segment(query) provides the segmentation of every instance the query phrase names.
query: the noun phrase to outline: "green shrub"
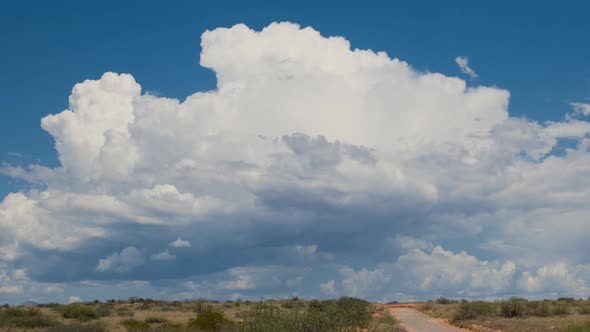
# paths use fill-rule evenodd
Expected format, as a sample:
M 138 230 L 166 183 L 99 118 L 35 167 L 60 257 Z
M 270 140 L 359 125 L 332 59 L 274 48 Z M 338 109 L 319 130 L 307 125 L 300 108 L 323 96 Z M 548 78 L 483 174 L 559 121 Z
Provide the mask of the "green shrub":
M 590 306 L 586 305 L 585 306 L 581 306 L 578 310 L 580 314 L 585 315 L 586 315 L 590 314 Z
M 500 310 L 500 315 L 507 318 L 518 317 L 523 316 L 525 312 L 525 301 L 518 299 L 512 299 L 508 300 L 499 302 Z
M 148 331 L 150 327 L 148 323 L 144 322 L 134 319 L 126 319 L 121 322 L 121 325 L 129 332 L 139 332 Z
M 294 303 L 290 301 L 286 301 L 281 304 L 281 307 L 288 309 L 296 308 L 295 307 L 295 303 Z
M 0 327 L 15 327 L 28 329 L 29 328 L 38 328 L 54 326 L 58 324 L 56 321 L 42 314 L 40 310 L 36 309 L 12 308 L 0 309 Z
M 531 316 L 546 317 L 551 316 L 551 309 L 549 305 L 545 302 L 536 301 L 532 301 L 527 303 L 528 310 L 528 314 L 533 315 Z
M 318 300 L 314 299 L 315 300 L 311 300 L 308 305 L 308 308 L 312 310 L 321 310 L 322 306 L 322 302 Z
M 319 306 L 315 306 L 303 311 L 294 310 L 285 312 L 274 306 L 267 303 L 260 303 L 256 305 L 249 311 L 244 313 L 244 325 L 238 330 L 245 332 L 277 331 L 286 332 L 337 332 L 344 331 L 344 322 L 340 319 L 342 318 L 337 311 L 339 309 L 334 301 L 325 301 Z M 348 325 L 345 330 L 355 331 L 354 327 Z
M 443 305 L 447 304 L 451 304 L 452 302 L 451 300 L 445 297 L 440 297 L 435 300 L 435 303 L 439 304 L 443 304 Z
M 155 327 L 154 327 L 148 331 L 153 332 L 196 332 L 196 330 L 191 328 L 186 327 L 181 324 L 175 323 L 165 323 L 165 324 Z
M 368 325 L 371 318 L 371 310 L 372 306 L 368 301 L 362 300 L 356 298 L 348 297 L 341 297 L 336 303 L 340 312 L 341 317 L 344 321 L 345 326 L 353 326 L 357 327 L 364 328 Z
M 116 315 L 120 317 L 129 317 L 133 316 L 133 311 L 131 311 L 129 307 L 123 306 L 119 307 L 118 307 L 116 311 Z
M 570 325 L 563 331 L 568 332 L 590 332 L 590 322 L 585 322 L 587 323 Z
M 374 311 L 370 303 L 366 301 L 348 297 L 344 297 L 337 300 L 319 301 L 315 300 L 310 302 L 306 310 L 297 310 L 282 311 L 275 306 L 265 303 L 259 303 L 250 310 L 243 314 L 244 322 L 244 327 L 239 331 L 252 332 L 266 331 L 303 332 L 331 332 L 354 331 L 369 328 L 371 321 L 371 312 Z M 390 331 L 388 330 L 374 330 L 373 331 Z
M 457 322 L 467 320 L 474 320 L 486 317 L 491 317 L 497 314 L 496 304 L 492 303 L 480 301 L 475 301 L 473 302 L 461 303 L 458 309 L 453 316 L 452 319 L 453 322 Z
M 575 302 L 575 299 L 571 297 L 561 297 L 557 299 L 557 301 L 566 302 Z
M 74 324 L 59 325 L 43 330 L 43 332 L 107 332 L 107 330 L 103 324 L 97 323 L 90 324 L 76 323 L 72 323 Z
M 385 313 L 378 317 L 373 320 L 368 329 L 369 332 L 406 332 L 406 330 L 398 325 L 399 324 L 397 320 L 389 314 Z
M 253 308 L 248 311 L 243 313 L 243 318 L 244 318 L 242 330 L 247 332 L 266 331 L 292 331 L 293 327 L 292 322 L 292 313 L 283 313 L 277 308 L 268 304 L 260 303 L 253 306 Z
M 430 310 L 434 309 L 434 304 L 430 302 L 427 302 L 425 303 L 420 306 L 420 310 L 426 311 L 430 311 Z
M 114 306 L 110 303 L 103 303 L 96 306 L 96 310 L 97 314 L 101 317 L 107 317 L 112 315 Z
M 223 313 L 215 311 L 206 311 L 197 315 L 197 317 L 189 322 L 188 327 L 195 328 L 206 331 L 216 331 L 222 328 L 222 327 L 231 323 L 229 320 L 224 317 Z
M 164 318 L 165 317 L 154 316 L 150 316 L 145 319 L 145 322 L 148 323 L 153 324 L 164 323 L 168 322 L 168 319 Z
M 569 309 L 567 305 L 561 304 L 557 304 L 553 306 L 552 311 L 552 315 L 566 315 L 569 313 Z
M 215 311 L 215 307 L 212 305 L 201 300 L 197 300 L 199 301 L 193 303 L 192 306 L 194 312 L 198 314 L 201 313 L 206 312 Z
M 303 304 L 300 302 L 296 300 L 289 300 L 287 301 L 282 303 L 281 305 L 283 308 L 290 309 L 299 308 L 303 307 Z
M 87 321 L 100 318 L 100 316 L 95 308 L 84 304 L 78 303 L 74 303 L 64 306 L 60 307 L 59 310 L 64 318 L 69 319 L 76 319 L 82 321 Z

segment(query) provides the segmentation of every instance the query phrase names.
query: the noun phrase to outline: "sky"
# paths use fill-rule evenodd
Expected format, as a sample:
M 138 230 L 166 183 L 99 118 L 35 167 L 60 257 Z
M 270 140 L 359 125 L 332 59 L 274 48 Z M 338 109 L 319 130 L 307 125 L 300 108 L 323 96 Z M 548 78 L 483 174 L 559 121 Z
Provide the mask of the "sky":
M 493 299 L 519 295 L 530 298 L 586 297 L 590 296 L 590 207 L 590 78 L 587 5 L 583 1 L 547 2 L 391 1 L 387 2 L 267 1 L 120 1 L 82 3 L 75 1 L 22 1 L 0 3 L 0 108 L 0 303 L 61 302 L 141 296 L 171 300 L 196 298 L 235 299 L 356 296 L 377 301 L 428 299 L 439 297 Z

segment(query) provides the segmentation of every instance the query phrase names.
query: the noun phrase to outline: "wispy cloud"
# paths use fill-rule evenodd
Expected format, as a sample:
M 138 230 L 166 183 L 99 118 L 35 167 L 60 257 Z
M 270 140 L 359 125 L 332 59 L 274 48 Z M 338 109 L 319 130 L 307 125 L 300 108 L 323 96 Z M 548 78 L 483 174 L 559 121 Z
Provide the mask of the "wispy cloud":
M 472 79 L 476 79 L 478 78 L 478 74 L 469 66 L 469 58 L 467 57 L 459 56 L 455 58 L 456 65 L 457 64 L 461 70 L 461 72 L 467 75 Z
M 590 115 L 590 103 L 572 102 L 569 105 L 571 106 L 575 115 L 583 115 L 585 116 Z
M 176 258 L 176 256 L 171 254 L 166 250 L 166 251 L 161 252 L 150 256 L 150 259 L 156 261 L 168 261 L 175 260 Z

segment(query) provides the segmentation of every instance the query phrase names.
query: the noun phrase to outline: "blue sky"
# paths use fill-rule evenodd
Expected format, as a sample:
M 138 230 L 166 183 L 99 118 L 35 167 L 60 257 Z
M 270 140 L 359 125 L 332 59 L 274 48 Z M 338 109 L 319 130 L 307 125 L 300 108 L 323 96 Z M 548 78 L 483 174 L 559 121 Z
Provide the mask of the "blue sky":
M 209 296 L 218 297 L 297 294 L 324 297 L 348 294 L 382 300 L 446 295 L 451 297 L 546 296 L 588 292 L 589 260 L 579 255 L 588 245 L 574 240 L 565 249 L 557 242 L 542 259 L 536 251 L 558 223 L 563 223 L 564 234 L 588 235 L 588 211 L 582 203 L 587 196 L 585 161 L 590 91 L 587 3 L 572 0 L 558 5 L 536 1 L 480 3 L 466 1 L 354 2 L 219 1 L 209 4 L 193 1 L 102 1 L 97 3 L 26 1 L 0 5 L 2 115 L 0 149 L 1 175 L 0 238 L 0 291 L 14 303 L 28 298 L 65 301 L 71 296 L 90 297 L 145 295 L 164 298 Z M 352 65 L 347 47 L 322 37 L 343 36 L 356 49 L 385 53 L 410 65 Z M 441 271 L 439 266 L 453 266 L 464 259 L 474 268 L 461 277 L 463 285 L 449 284 L 453 271 Z M 73 96 L 100 106 L 83 117 L 87 104 L 68 105 L 74 84 L 101 79 Z M 275 22 L 291 22 L 258 39 L 233 25 L 242 23 L 253 31 L 261 31 Z M 74 123 L 59 115 L 41 127 L 41 118 L 70 108 L 81 118 Z M 478 78 L 462 73 L 455 60 L 465 56 Z M 125 97 L 133 101 L 133 121 L 105 113 L 124 114 Z M 475 279 L 484 270 L 499 287 L 484 288 Z M 428 288 L 409 284 L 426 274 L 438 275 Z M 211 50 L 202 60 L 201 37 L 207 29 Z M 169 244 L 183 236 L 192 246 L 174 247 Z M 214 90 L 215 102 L 192 94 Z M 257 134 L 276 141 L 272 144 L 249 140 Z M 87 157 L 93 147 L 113 154 Z M 210 111 L 226 115 L 215 118 L 199 115 Z M 426 260 L 431 270 L 413 268 Z M 526 233 L 525 240 L 514 238 L 514 232 Z M 304 27 L 312 27 L 322 38 L 309 33 Z M 232 118 L 234 110 L 250 116 Z M 383 61 L 374 53 L 366 61 Z M 263 278 L 275 274 L 275 285 Z M 55 139 L 65 144 L 56 152 Z M 397 279 L 398 271 L 412 271 Z M 451 129 L 440 129 L 447 119 Z M 432 73 L 446 77 L 438 82 Z

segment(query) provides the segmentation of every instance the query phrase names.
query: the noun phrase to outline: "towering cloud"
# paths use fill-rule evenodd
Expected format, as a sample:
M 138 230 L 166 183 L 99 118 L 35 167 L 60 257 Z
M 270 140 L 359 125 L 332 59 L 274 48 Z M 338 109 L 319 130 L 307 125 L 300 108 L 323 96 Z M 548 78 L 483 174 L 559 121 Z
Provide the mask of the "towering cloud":
M 589 289 L 581 275 L 590 262 L 582 253 L 590 249 L 587 238 L 590 234 L 589 217 L 590 126 L 583 106 L 574 105 L 576 116 L 566 116 L 563 121 L 542 123 L 510 117 L 508 110 L 509 91 L 494 87 L 468 86 L 464 80 L 437 73 L 423 73 L 382 52 L 353 49 L 344 37 L 323 37 L 318 31 L 289 23 L 274 23 L 258 32 L 242 24 L 203 33 L 201 65 L 216 72 L 217 89 L 190 95 L 183 101 L 146 94 L 130 74 L 107 73 L 97 80 L 87 80 L 73 87 L 68 110 L 42 118 L 41 126 L 53 136 L 61 166 L 53 169 L 37 165 L 3 167 L 4 174 L 30 182 L 35 189 L 7 195 L 0 204 L 0 257 L 11 270 L 27 264 L 32 280 L 0 287 L 13 293 L 21 287 L 30 294 L 39 291 L 35 283 L 56 282 L 55 271 L 65 265 L 64 255 L 80 267 L 70 272 L 69 280 L 96 280 L 117 289 L 109 278 L 177 280 L 165 296 L 212 296 L 220 297 L 268 295 L 317 295 L 319 283 L 326 297 L 339 293 L 375 297 L 392 293 L 426 297 L 442 291 L 449 296 L 500 296 L 505 293 L 544 294 L 548 282 L 563 270 L 561 282 L 574 284 L 561 290 Z M 76 296 L 92 298 L 92 287 L 78 285 Z M 51 267 L 34 263 L 47 256 L 56 257 Z M 375 283 L 383 285 L 378 295 L 372 292 Z M 156 269 L 152 264 L 167 264 L 168 269 Z M 469 70 L 466 58 L 457 64 Z M 274 274 L 278 277 L 269 282 L 264 278 Z

